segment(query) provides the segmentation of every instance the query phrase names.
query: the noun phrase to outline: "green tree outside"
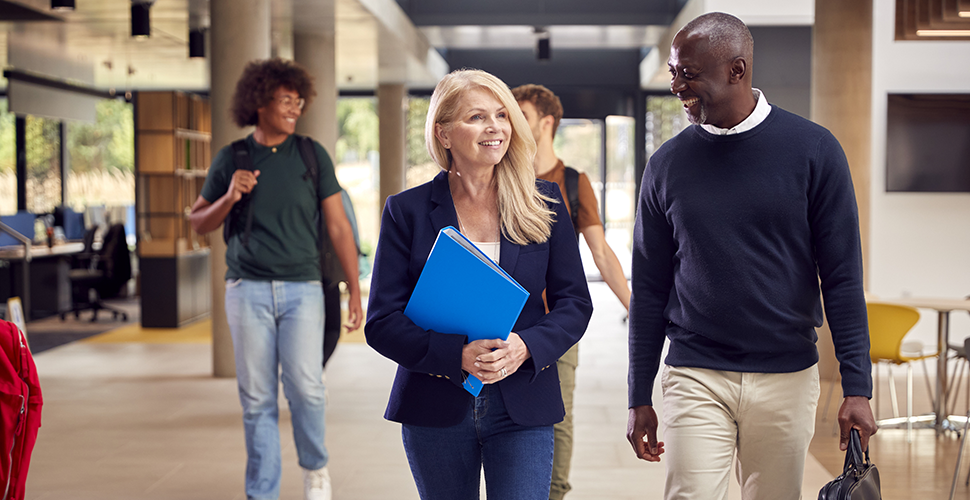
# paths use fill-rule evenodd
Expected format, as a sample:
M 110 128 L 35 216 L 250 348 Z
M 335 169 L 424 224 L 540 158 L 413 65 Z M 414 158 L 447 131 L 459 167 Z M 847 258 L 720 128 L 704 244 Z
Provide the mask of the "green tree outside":
M 68 148 L 71 154 L 71 171 L 79 173 L 106 170 L 134 171 L 134 130 L 132 105 L 121 100 L 113 99 L 100 101 L 96 109 L 96 122 L 92 124 L 82 123 L 71 123 L 69 127 Z
M 86 205 L 124 205 L 134 203 L 134 134 L 132 105 L 117 99 L 99 101 L 96 106 L 96 122 L 92 124 L 68 122 L 67 146 L 71 160 L 67 181 L 67 200 L 61 200 L 60 151 L 59 120 L 28 116 L 26 122 L 27 197 L 29 210 L 36 213 L 48 212 L 60 204 L 69 204 L 80 210 Z M 0 102 L 0 214 L 10 214 L 16 212 L 16 169 L 15 114 L 8 112 L 8 101 L 3 98 Z
M 369 97 L 360 98 L 340 98 L 337 102 L 338 137 L 335 149 L 335 162 L 340 163 L 344 161 L 362 161 L 366 159 L 369 151 L 379 151 L 379 123 L 376 108 L 376 99 Z

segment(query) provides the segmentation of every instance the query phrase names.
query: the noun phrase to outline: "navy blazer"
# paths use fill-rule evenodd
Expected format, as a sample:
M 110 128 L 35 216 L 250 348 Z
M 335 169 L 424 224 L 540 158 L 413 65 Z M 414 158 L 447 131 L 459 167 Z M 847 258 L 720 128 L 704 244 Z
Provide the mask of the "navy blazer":
M 440 229 L 450 225 L 459 226 L 446 172 L 441 172 L 430 182 L 388 198 L 383 211 L 380 235 L 374 262 L 365 332 L 367 343 L 381 354 L 399 364 L 385 415 L 388 420 L 419 426 L 444 427 L 458 424 L 466 415 L 473 398 L 462 386 L 461 354 L 467 341 L 465 335 L 423 330 L 404 315 L 404 311 Z M 499 265 L 531 294 L 512 330 L 522 337 L 531 355 L 516 372 L 497 383 L 511 419 L 521 426 L 551 425 L 562 420 L 564 413 L 556 362 L 584 333 L 592 312 L 592 305 L 571 222 L 556 184 L 539 180 L 536 185 L 542 193 L 559 201 L 548 205 L 556 214 L 550 238 L 546 242 L 519 246 L 502 236 Z M 551 312 L 546 313 L 542 298 L 544 289 Z

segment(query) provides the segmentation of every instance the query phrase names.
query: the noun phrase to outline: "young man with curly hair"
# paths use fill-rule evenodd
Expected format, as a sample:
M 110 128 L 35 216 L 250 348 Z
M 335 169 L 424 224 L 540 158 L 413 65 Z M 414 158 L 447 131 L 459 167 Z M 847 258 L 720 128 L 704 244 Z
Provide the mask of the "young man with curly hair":
M 272 500 L 279 498 L 281 463 L 277 406 L 280 366 L 284 391 L 289 403 L 299 464 L 304 469 L 305 499 L 330 500 L 331 488 L 327 469 L 328 455 L 324 442 L 324 386 L 322 381 L 324 313 L 321 279 L 318 217 L 322 217 L 346 276 L 357 276 L 357 252 L 331 159 L 320 143 L 313 141 L 318 173 L 312 175 L 303 161 L 295 126 L 305 104 L 315 95 L 311 77 L 301 66 L 279 58 L 249 63 L 238 82 L 232 102 L 232 117 L 239 127 L 255 126 L 255 131 L 236 146 L 223 147 L 213 161 L 201 193 L 191 210 L 190 221 L 200 235 L 228 223 L 225 309 L 233 341 L 248 458 L 245 483 L 247 499 Z M 348 328 L 357 329 L 363 319 L 357 280 L 349 280 L 349 305 Z M 248 156 L 253 170 L 237 167 L 236 155 Z

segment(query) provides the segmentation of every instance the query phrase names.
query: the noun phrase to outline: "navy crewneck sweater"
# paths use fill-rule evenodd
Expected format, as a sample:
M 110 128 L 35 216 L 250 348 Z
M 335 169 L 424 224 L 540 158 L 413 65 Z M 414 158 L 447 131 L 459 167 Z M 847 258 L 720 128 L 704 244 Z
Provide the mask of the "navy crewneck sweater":
M 857 208 L 847 161 L 838 142 L 825 128 L 774 106 L 768 117 L 753 129 L 736 135 L 715 136 L 693 125 L 666 143 L 652 156 L 643 175 L 634 234 L 632 298 L 630 308 L 629 406 L 649 405 L 665 336 L 670 338 L 667 365 L 743 372 L 782 373 L 803 370 L 818 362 L 815 328 L 823 324 L 819 282 L 843 378 L 844 396 L 871 396 L 871 371 Z

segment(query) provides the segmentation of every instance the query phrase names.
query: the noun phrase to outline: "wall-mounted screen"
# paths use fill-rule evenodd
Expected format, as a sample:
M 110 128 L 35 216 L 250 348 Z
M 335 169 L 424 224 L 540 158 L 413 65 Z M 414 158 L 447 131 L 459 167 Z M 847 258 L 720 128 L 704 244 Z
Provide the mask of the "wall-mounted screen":
M 970 192 L 970 94 L 889 94 L 888 99 L 887 136 L 887 192 Z

